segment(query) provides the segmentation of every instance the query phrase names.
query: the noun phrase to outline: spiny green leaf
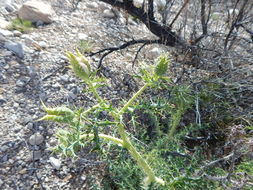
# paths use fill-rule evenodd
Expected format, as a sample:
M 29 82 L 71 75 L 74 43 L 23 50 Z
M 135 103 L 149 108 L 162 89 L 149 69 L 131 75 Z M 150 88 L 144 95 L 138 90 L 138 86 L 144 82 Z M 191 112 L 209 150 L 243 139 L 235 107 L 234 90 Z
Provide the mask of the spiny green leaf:
M 91 70 L 90 66 L 87 60 L 78 52 L 78 56 L 76 56 L 70 52 L 67 52 L 67 55 L 69 59 L 71 66 L 72 69 L 76 75 L 85 81 L 89 80 L 89 78 Z
M 165 74 L 167 72 L 169 60 L 167 56 L 165 55 L 161 55 L 158 59 L 158 63 L 155 68 L 155 73 L 157 76 L 161 76 Z

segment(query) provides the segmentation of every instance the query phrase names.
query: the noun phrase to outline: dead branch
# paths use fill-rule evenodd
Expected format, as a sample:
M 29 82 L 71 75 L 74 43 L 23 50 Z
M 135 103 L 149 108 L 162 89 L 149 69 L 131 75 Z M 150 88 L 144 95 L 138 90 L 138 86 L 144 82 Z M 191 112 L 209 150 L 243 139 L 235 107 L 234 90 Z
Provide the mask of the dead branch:
M 101 68 L 103 59 L 108 55 L 115 51 L 121 50 L 126 48 L 132 45 L 138 44 L 142 43 L 146 45 L 149 44 L 156 44 L 154 43 L 161 44 L 162 42 L 162 41 L 158 39 L 159 40 L 151 40 L 142 39 L 138 40 L 132 40 L 125 43 L 117 47 L 112 47 L 103 49 L 93 53 L 89 54 L 89 56 L 92 56 L 105 52 L 101 57 L 99 61 L 98 69 L 100 69 Z

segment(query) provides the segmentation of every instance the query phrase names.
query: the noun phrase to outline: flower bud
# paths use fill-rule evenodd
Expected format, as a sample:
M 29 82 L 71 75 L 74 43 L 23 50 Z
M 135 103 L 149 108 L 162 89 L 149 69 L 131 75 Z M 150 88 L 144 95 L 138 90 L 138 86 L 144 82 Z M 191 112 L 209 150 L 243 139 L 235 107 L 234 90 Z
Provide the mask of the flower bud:
M 167 56 L 165 55 L 161 55 L 158 59 L 158 63 L 155 68 L 155 73 L 157 76 L 161 76 L 165 74 L 167 72 L 169 60 Z
M 91 72 L 91 68 L 89 63 L 87 59 L 85 59 L 85 58 L 81 53 L 77 51 L 77 56 L 69 52 L 67 52 L 67 55 L 69 59 L 71 66 L 72 69 L 77 76 L 84 80 L 88 80 Z

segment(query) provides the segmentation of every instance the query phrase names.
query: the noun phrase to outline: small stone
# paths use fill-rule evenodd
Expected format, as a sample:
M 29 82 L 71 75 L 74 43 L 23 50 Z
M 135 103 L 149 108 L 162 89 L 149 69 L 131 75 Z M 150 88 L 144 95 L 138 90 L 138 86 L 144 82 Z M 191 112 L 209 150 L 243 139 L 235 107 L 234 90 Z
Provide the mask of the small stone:
M 2 18 L 0 18 L 0 28 L 5 29 L 7 29 L 10 24 L 10 23 Z
M 19 174 L 26 174 L 27 173 L 27 169 L 25 168 L 21 170 L 20 169 Z
M 13 31 L 14 36 L 19 37 L 23 34 L 19 31 L 17 30 L 16 30 Z
M 68 82 L 69 80 L 69 76 L 65 74 L 65 75 L 60 76 L 60 79 L 64 82 Z
M 0 95 L 0 106 L 4 104 L 5 102 L 6 104 L 6 101 L 2 95 Z
M 34 67 L 32 66 L 27 66 L 27 70 L 30 77 L 32 77 L 36 76 L 36 72 Z
M 60 160 L 53 157 L 50 157 L 49 159 L 50 163 L 54 169 L 59 170 L 61 166 L 61 161 Z
M 42 156 L 42 152 L 39 150 L 35 151 L 32 151 L 30 156 L 30 160 L 39 160 Z
M 92 3 L 87 3 L 86 6 L 87 8 L 96 9 L 98 8 L 98 4 L 95 2 L 90 2 Z
M 21 80 L 17 80 L 16 85 L 16 86 L 21 87 L 25 86 L 25 82 Z
M 163 50 L 162 52 L 162 49 L 155 47 L 157 48 L 154 48 L 148 52 L 146 53 L 148 54 L 146 54 L 149 59 L 155 59 L 162 54 Z
M 2 157 L 3 162 L 6 162 L 8 159 L 8 155 L 7 154 Z
M 23 46 L 21 43 L 11 42 L 13 41 L 9 41 L 4 43 L 4 47 L 9 50 L 16 54 L 19 58 L 23 58 L 24 57 L 24 53 Z
M 87 40 L 88 39 L 88 35 L 87 35 L 83 33 L 79 33 L 78 35 L 78 39 L 81 40 Z
M 0 35 L 2 35 L 6 37 L 13 37 L 14 36 L 13 32 L 9 31 L 10 30 L 0 29 Z
M 74 100 L 75 99 L 78 97 L 72 92 L 69 92 L 68 96 L 69 98 Z
M 5 183 L 1 180 L 3 179 L 0 179 L 0 187 Z
M 105 9 L 103 12 L 103 17 L 108 18 L 114 18 L 117 16 L 109 9 Z
M 5 4 L 5 9 L 9 12 L 14 12 L 15 11 L 15 7 L 10 3 L 6 3 L 8 4 Z
M 43 41 L 40 41 L 38 44 L 40 47 L 44 49 L 48 47 L 47 43 Z
M 0 149 L 1 152 L 4 152 L 10 148 L 6 145 L 3 145 Z
M 44 137 L 40 134 L 38 133 L 36 133 L 32 135 L 29 139 L 29 143 L 32 145 L 39 145 L 44 141 Z

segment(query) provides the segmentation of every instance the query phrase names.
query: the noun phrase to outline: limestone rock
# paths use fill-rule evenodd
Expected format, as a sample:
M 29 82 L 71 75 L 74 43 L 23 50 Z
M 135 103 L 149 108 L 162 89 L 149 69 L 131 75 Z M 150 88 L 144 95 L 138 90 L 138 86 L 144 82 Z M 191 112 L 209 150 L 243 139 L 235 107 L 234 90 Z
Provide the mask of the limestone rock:
M 20 18 L 28 20 L 35 23 L 39 21 L 41 21 L 44 23 L 52 23 L 53 21 L 54 10 L 52 9 L 51 5 L 45 3 L 37 0 L 28 0 L 28 1 L 24 3 L 20 9 L 18 11 L 18 15 Z

